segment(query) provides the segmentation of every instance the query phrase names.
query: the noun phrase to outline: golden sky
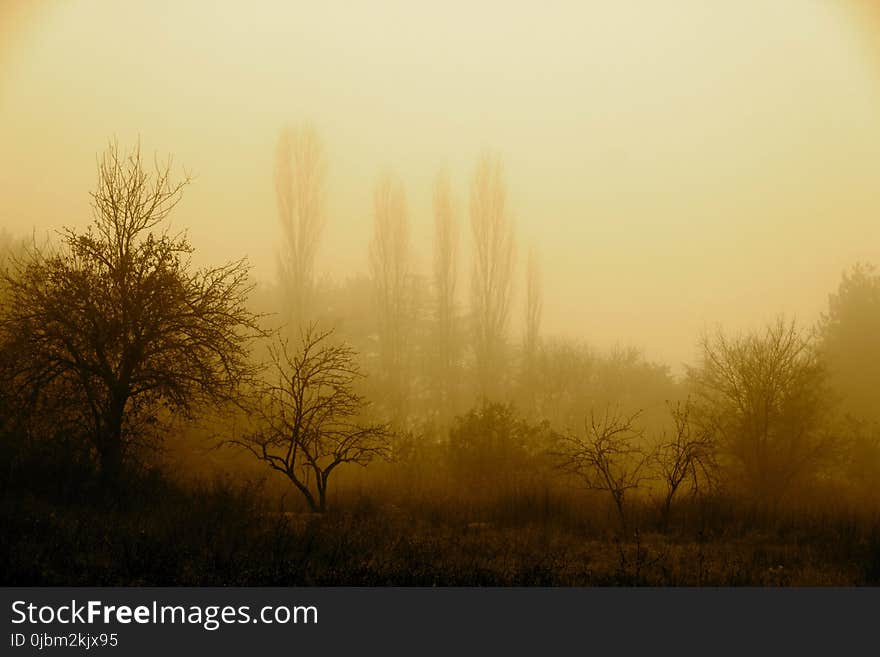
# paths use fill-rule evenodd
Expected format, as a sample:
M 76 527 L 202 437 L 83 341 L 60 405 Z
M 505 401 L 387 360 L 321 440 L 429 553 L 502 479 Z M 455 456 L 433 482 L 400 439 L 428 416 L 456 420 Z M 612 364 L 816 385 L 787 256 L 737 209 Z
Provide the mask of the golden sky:
M 439 167 L 449 168 L 466 222 L 467 183 L 480 152 L 489 147 L 504 157 L 519 245 L 519 276 L 530 242 L 541 250 L 545 280 L 545 328 L 551 333 L 581 336 L 597 345 L 632 344 L 675 366 L 694 357 L 696 334 L 705 326 L 751 327 L 784 311 L 809 324 L 816 319 L 844 268 L 859 260 L 880 261 L 880 20 L 868 0 L 609 1 L 543 2 L 238 2 L 67 0 L 38 2 L 0 1 L 0 224 L 17 235 L 88 223 L 96 154 L 113 134 L 126 144 L 140 138 L 147 152 L 169 153 L 197 177 L 175 215 L 205 259 L 250 257 L 260 279 L 274 277 L 274 253 L 279 236 L 272 180 L 273 147 L 282 124 L 313 120 L 326 142 L 328 161 L 328 223 L 317 268 L 336 278 L 365 269 L 373 184 L 384 170 L 394 169 L 406 184 L 416 247 L 427 267 L 431 233 L 431 181 Z

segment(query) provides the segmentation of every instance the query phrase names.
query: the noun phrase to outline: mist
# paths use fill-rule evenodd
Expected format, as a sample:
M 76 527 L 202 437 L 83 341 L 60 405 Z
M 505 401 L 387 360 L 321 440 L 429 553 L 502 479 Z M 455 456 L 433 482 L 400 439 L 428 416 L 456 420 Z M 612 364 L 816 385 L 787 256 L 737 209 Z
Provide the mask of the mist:
M 544 253 L 544 331 L 587 340 L 601 348 L 634 345 L 678 372 L 695 358 L 695 336 L 706 327 L 754 328 L 782 313 L 815 322 L 844 269 L 858 261 L 880 261 L 877 184 L 880 164 L 880 77 L 874 23 L 854 4 L 744 2 L 721 8 L 686 0 L 655 8 L 639 3 L 550 3 L 539 8 L 497 2 L 420 7 L 405 3 L 264 4 L 246 10 L 238 3 L 135 3 L 75 2 L 25 9 L 25 3 L 5 5 L 7 32 L 16 34 L 0 59 L 0 215 L 12 235 L 53 232 L 59 216 L 73 226 L 86 226 L 96 153 L 111 135 L 127 143 L 140 139 L 145 152 L 169 153 L 196 178 L 173 221 L 188 230 L 204 261 L 248 256 L 260 281 L 273 282 L 280 235 L 273 184 L 274 150 L 283 126 L 312 121 L 325 143 L 327 164 L 326 228 L 316 260 L 316 273 L 338 280 L 366 271 L 373 185 L 385 172 L 394 171 L 406 189 L 417 269 L 429 274 L 433 178 L 441 168 L 449 172 L 453 194 L 466 213 L 469 181 L 481 152 L 496 151 L 503 160 L 519 245 L 515 266 L 523 276 L 529 243 Z M 461 253 L 470 252 L 465 229 Z
M 746 1 L 711 7 L 697 0 L 650 5 L 643 2 L 453 3 L 294 3 L 77 1 L 40 4 L 14 0 L 0 7 L 0 526 L 0 571 L 6 584 L 386 585 L 858 585 L 879 583 L 880 371 L 880 14 L 871 2 Z

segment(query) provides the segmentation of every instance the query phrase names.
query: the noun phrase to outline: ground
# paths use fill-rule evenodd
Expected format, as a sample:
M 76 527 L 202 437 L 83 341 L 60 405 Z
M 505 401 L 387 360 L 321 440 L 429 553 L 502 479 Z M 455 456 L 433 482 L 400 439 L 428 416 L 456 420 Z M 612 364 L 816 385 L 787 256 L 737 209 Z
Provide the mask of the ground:
M 768 515 L 720 505 L 684 508 L 662 532 L 647 506 L 630 521 L 639 527 L 623 531 L 605 509 L 564 508 L 559 504 L 458 504 L 417 499 L 393 505 L 363 493 L 338 497 L 336 508 L 323 515 L 276 509 L 258 487 L 236 487 L 224 482 L 185 488 L 159 479 L 111 500 L 99 492 L 60 500 L 49 494 L 5 494 L 0 511 L 0 569 L 4 585 L 150 585 L 557 586 L 622 585 L 677 586 L 839 586 L 880 584 L 880 522 L 870 513 L 780 512 Z

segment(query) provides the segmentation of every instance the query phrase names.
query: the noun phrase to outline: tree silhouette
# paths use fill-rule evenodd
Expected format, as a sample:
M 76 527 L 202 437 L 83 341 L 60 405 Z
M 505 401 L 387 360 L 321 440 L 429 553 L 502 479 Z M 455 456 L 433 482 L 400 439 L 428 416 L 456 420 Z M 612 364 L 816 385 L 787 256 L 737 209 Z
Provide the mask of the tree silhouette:
M 558 466 L 563 470 L 578 476 L 588 489 L 606 491 L 612 496 L 622 527 L 627 528 L 624 501 L 626 492 L 639 487 L 648 458 L 638 444 L 644 432 L 635 426 L 639 413 L 627 416 L 607 408 L 602 414 L 592 412 L 584 423 L 584 432 L 580 434 L 567 433 L 561 436 L 556 454 Z
M 829 296 L 829 311 L 822 316 L 820 324 L 821 341 L 819 345 L 820 355 L 828 367 L 830 381 L 836 392 L 840 394 L 843 409 L 857 418 L 880 423 L 880 405 L 877 400 L 880 387 L 880 275 L 873 266 L 861 264 L 853 267 L 843 275 L 837 291 Z
M 720 332 L 702 339 L 702 365 L 688 369 L 688 376 L 696 395 L 695 402 L 699 421 L 712 432 L 720 448 L 739 474 L 743 485 L 757 498 L 770 503 L 780 498 L 796 479 L 812 474 L 831 448 L 831 437 L 823 429 L 829 409 L 825 370 L 818 358 L 813 342 L 790 323 L 780 318 L 763 330 L 741 336 L 729 337 Z
M 523 360 L 521 372 L 521 389 L 525 400 L 526 406 L 531 412 L 535 411 L 537 396 L 537 386 L 536 377 L 538 365 L 538 355 L 540 343 L 540 330 L 543 307 L 543 299 L 542 278 L 539 258 L 534 246 L 529 248 L 526 271 L 525 328 L 523 338 Z
M 258 334 L 257 318 L 244 307 L 249 290 L 248 269 L 243 260 L 195 271 L 188 260 L 193 249 L 184 235 L 172 235 L 160 227 L 178 202 L 189 178 L 171 182 L 169 161 L 148 174 L 143 165 L 139 145 L 126 155 L 112 141 L 99 163 L 97 190 L 92 194 L 93 224 L 84 232 L 65 229 L 58 249 L 32 247 L 3 273 L 6 291 L 0 310 L 0 344 L 3 350 L 3 385 L 20 390 L 33 411 L 49 412 L 79 427 L 96 454 L 103 474 L 110 482 L 117 479 L 130 447 L 158 439 L 157 426 L 170 415 L 190 416 L 201 403 L 226 401 L 235 396 L 238 384 L 249 374 L 248 349 L 251 338 Z
M 513 405 L 496 402 L 484 402 L 463 415 L 456 417 L 450 429 L 447 445 L 447 462 L 451 473 L 462 490 L 478 496 L 493 491 L 522 490 L 523 485 L 538 483 L 546 473 L 546 453 L 556 436 L 547 422 L 530 423 L 518 415 Z
M 388 174 L 381 178 L 374 191 L 374 232 L 369 247 L 369 262 L 377 309 L 380 360 L 388 405 L 396 421 L 400 423 L 406 416 L 407 388 L 408 375 L 407 344 L 409 324 L 411 317 L 411 264 L 408 214 L 405 193 L 401 183 Z
M 474 344 L 480 392 L 484 397 L 491 397 L 497 392 L 510 309 L 514 260 L 514 235 L 506 204 L 506 187 L 500 158 L 486 154 L 478 163 L 471 186 L 470 214 L 475 258 L 472 282 L 472 306 L 475 334 Z
M 275 178 L 276 196 L 280 221 L 286 243 L 279 257 L 279 272 L 288 304 L 287 320 L 294 326 L 309 321 L 314 291 L 314 265 L 325 221 L 323 202 L 326 167 L 323 146 L 316 130 L 310 123 L 286 129 L 280 135 L 276 151 Z
M 435 182 L 433 202 L 434 210 L 433 276 L 436 299 L 436 350 L 438 363 L 437 380 L 437 388 L 440 408 L 449 411 L 454 387 L 453 375 L 456 358 L 455 338 L 456 332 L 456 314 L 455 299 L 458 274 L 458 227 L 455 217 L 449 179 L 447 175 L 439 174 Z
M 695 496 L 701 489 L 709 489 L 717 484 L 718 476 L 718 465 L 716 461 L 716 447 L 712 432 L 694 422 L 692 416 L 693 407 L 690 398 L 686 402 L 668 405 L 673 422 L 673 431 L 670 436 L 665 434 L 655 449 L 652 457 L 666 490 L 663 499 L 663 521 L 668 522 L 674 497 L 687 485 Z
M 530 361 L 534 360 L 538 348 L 543 307 L 543 294 L 541 269 L 538 255 L 534 247 L 530 247 L 528 255 L 526 277 L 525 333 L 524 338 L 524 350 L 526 354 L 526 359 Z
M 363 376 L 355 362 L 356 354 L 348 345 L 329 343 L 331 331 L 319 331 L 314 323 L 301 332 L 298 348 L 294 352 L 284 340 L 271 347 L 270 379 L 258 385 L 251 414 L 255 426 L 229 442 L 243 448 L 275 470 L 284 474 L 303 496 L 312 512 L 326 511 L 327 487 L 331 473 L 342 463 L 354 463 L 364 466 L 377 457 L 387 457 L 390 453 L 390 430 L 387 424 L 364 422 L 361 417 L 368 403 L 354 388 L 356 381 Z

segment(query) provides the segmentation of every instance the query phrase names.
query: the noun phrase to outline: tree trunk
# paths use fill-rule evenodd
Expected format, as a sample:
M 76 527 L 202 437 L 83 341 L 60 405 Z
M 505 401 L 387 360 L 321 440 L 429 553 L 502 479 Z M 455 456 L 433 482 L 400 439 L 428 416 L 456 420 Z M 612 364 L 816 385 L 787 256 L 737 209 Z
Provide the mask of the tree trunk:
M 321 512 L 319 505 L 316 501 L 314 496 L 310 490 L 309 491 L 308 480 L 304 482 L 297 477 L 291 469 L 286 474 L 289 479 L 301 493 L 305 499 L 311 512 L 316 513 Z
M 664 530 L 668 529 L 671 513 L 671 507 L 677 488 L 673 487 L 668 490 L 664 500 L 662 521 L 662 525 Z
M 106 487 L 115 487 L 120 480 L 122 468 L 122 451 L 121 436 L 117 434 L 114 436 L 110 436 L 105 439 L 99 451 L 99 461 L 101 477 L 102 481 Z
M 623 492 L 614 490 L 612 493 L 617 511 L 618 511 L 622 531 L 625 533 L 627 529 L 627 525 L 625 516 L 623 500 Z
M 125 401 L 118 403 L 114 403 L 109 411 L 103 436 L 99 444 L 99 460 L 102 482 L 107 488 L 115 488 L 121 477 L 123 465 L 123 422 Z
M 318 512 L 323 514 L 326 510 L 326 499 L 327 477 L 328 473 L 324 472 L 319 472 L 317 478 L 317 485 L 319 497 L 319 507 Z
M 309 495 L 306 498 L 309 508 L 312 513 L 319 513 L 323 512 L 323 508 L 316 502 L 313 496 Z

